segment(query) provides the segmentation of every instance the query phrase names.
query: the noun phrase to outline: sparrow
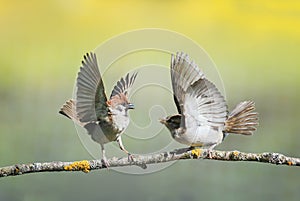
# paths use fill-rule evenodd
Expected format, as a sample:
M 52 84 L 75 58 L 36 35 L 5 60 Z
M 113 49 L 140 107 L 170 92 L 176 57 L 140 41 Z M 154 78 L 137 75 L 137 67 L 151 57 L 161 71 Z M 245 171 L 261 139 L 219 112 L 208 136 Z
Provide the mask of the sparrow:
M 160 120 L 161 123 L 165 125 L 170 132 L 173 139 L 180 143 L 190 146 L 190 150 L 196 147 L 208 148 L 209 152 L 216 146 L 222 142 L 229 133 L 245 135 L 252 135 L 258 124 L 258 113 L 253 111 L 256 109 L 253 101 L 246 101 L 240 102 L 229 114 L 228 107 L 224 98 L 214 84 L 207 79 L 202 71 L 198 67 L 195 62 L 190 59 L 188 55 L 182 52 L 178 52 L 176 56 L 172 54 L 170 67 L 174 101 L 176 105 L 179 114 L 172 115 Z
M 123 151 L 128 155 L 128 159 L 133 161 L 133 157 L 125 148 L 122 142 L 121 135 L 128 126 L 130 121 L 128 113 L 129 109 L 134 109 L 134 105 L 129 100 L 128 93 L 136 78 L 137 73 L 129 74 L 119 80 L 113 89 L 109 99 L 107 99 L 103 83 L 98 66 L 96 54 L 91 52 L 85 55 L 76 80 L 76 92 L 75 99 L 68 100 L 60 109 L 59 113 L 66 116 L 80 126 L 85 128 L 92 139 L 94 141 L 100 144 L 102 152 L 102 161 L 105 166 L 109 168 L 109 163 L 105 155 L 104 143 L 105 144 L 116 140 L 120 148 Z

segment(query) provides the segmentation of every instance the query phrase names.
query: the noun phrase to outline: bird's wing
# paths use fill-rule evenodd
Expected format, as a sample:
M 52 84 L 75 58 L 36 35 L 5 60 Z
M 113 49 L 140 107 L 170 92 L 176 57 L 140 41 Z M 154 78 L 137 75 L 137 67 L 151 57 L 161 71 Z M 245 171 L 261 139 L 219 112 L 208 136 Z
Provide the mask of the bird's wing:
M 185 123 L 186 127 L 192 126 L 196 122 L 197 126 L 201 126 L 206 125 L 213 127 L 218 128 L 225 125 L 226 118 L 228 113 L 227 110 L 227 106 L 224 98 L 218 90 L 214 84 L 205 78 L 202 78 L 197 81 L 188 88 L 185 96 L 184 111 L 183 113 L 185 117 Z
M 171 67 L 171 72 L 172 84 L 174 93 L 174 97 L 179 113 L 183 115 L 181 123 L 181 127 L 187 128 L 193 126 L 197 126 L 206 125 L 214 127 L 218 127 L 224 125 L 227 115 L 227 106 L 224 98 L 213 83 L 206 79 L 203 73 L 193 61 L 191 61 L 188 55 L 184 53 L 177 53 L 176 56 L 172 56 Z
M 136 78 L 137 74 L 138 73 L 133 73 L 130 77 L 129 72 L 126 76 L 121 78 L 114 87 L 111 94 L 110 98 L 112 98 L 114 96 L 120 94 L 124 94 L 127 98 L 128 96 L 128 92 L 133 84 Z
M 170 66 L 171 74 L 172 86 L 174 95 L 174 99 L 177 109 L 180 114 L 182 114 L 182 109 L 185 97 L 185 93 L 186 93 L 188 87 L 199 79 L 204 77 L 204 75 L 193 61 L 190 61 L 190 59 L 188 55 L 182 52 L 178 52 L 175 57 L 172 53 L 171 60 L 171 68 Z
M 86 54 L 83 61 L 82 60 L 82 65 L 78 74 L 76 86 L 77 86 L 76 101 L 76 109 L 78 117 L 81 122 L 89 122 L 98 120 L 106 118 L 108 115 L 108 111 L 106 102 L 107 100 L 102 79 L 99 70 L 97 62 L 96 54 L 91 52 Z
M 117 138 L 113 135 L 105 135 L 105 128 L 102 124 L 102 126 L 99 126 L 99 122 L 89 122 L 85 124 L 84 127 L 88 132 L 88 133 L 94 141 L 100 144 L 104 144 L 114 140 L 116 140 L 108 137 L 113 137 Z

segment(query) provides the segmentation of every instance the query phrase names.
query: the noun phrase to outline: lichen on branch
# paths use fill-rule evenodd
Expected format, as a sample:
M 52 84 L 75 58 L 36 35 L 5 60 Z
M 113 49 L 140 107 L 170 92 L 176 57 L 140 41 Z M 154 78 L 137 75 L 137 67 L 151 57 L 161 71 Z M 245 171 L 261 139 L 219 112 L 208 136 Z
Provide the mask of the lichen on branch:
M 158 153 L 150 155 L 134 155 L 134 162 L 128 161 L 128 157 L 118 158 L 112 158 L 108 160 L 111 168 L 115 167 L 132 166 L 134 165 L 146 169 L 148 164 L 163 163 L 172 161 L 192 159 L 205 159 L 212 160 L 235 161 L 248 161 L 273 164 L 278 165 L 296 166 L 300 166 L 300 158 L 289 157 L 279 153 L 266 152 L 264 153 L 248 153 L 236 151 L 224 151 L 201 149 L 192 149 L 194 150 L 186 148 L 182 149 L 178 149 L 173 151 L 167 152 Z M 15 176 L 32 173 L 43 172 L 59 172 L 82 171 L 87 173 L 93 170 L 102 169 L 107 169 L 107 167 L 103 164 L 101 160 L 82 160 L 84 161 L 63 162 L 59 161 L 49 162 L 37 162 L 25 164 L 18 164 L 10 166 L 0 168 L 0 177 Z

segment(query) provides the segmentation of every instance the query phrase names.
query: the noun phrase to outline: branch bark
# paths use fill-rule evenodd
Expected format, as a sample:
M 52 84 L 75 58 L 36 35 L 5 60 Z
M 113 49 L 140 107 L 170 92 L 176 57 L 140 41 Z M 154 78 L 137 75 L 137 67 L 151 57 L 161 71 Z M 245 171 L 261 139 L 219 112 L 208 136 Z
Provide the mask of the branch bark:
M 179 149 L 169 152 L 164 152 L 151 155 L 134 155 L 134 162 L 129 162 L 127 157 L 121 158 L 112 158 L 108 160 L 110 167 L 115 167 L 130 166 L 135 165 L 145 169 L 147 168 L 147 164 L 163 163 L 177 160 L 194 159 L 207 159 L 212 160 L 235 161 L 249 161 L 256 162 L 273 164 L 277 165 L 300 166 L 300 158 L 289 157 L 279 153 L 266 152 L 264 153 L 247 153 L 236 151 L 224 151 L 201 149 L 194 149 L 192 150 L 184 148 L 186 149 Z M 14 176 L 26 174 L 30 173 L 45 172 L 77 171 L 82 171 L 87 173 L 92 170 L 102 169 L 106 169 L 105 165 L 102 164 L 101 160 L 82 160 L 84 161 L 66 162 L 59 162 L 61 161 L 53 162 L 46 162 L 40 163 L 38 162 L 26 164 L 18 164 L 10 166 L 0 168 L 0 177 Z

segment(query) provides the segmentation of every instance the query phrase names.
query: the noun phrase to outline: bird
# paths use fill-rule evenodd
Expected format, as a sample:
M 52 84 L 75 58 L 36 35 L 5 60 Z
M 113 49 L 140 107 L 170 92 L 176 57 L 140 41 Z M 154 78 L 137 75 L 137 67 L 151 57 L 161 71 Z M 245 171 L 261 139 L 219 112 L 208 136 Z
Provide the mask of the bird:
M 116 140 L 120 149 L 128 155 L 128 160 L 133 161 L 133 157 L 125 148 L 122 142 L 121 136 L 122 134 L 129 124 L 130 120 L 128 112 L 129 110 L 134 109 L 134 104 L 129 101 L 129 92 L 137 76 L 137 71 L 131 75 L 127 74 L 118 81 L 114 87 L 108 100 L 107 98 L 99 69 L 96 54 L 92 52 L 84 54 L 81 66 L 76 79 L 76 93 L 75 98 L 66 101 L 60 109 L 59 113 L 67 117 L 80 126 L 86 129 L 88 134 L 91 136 L 92 140 L 100 144 L 102 152 L 102 164 L 108 168 L 110 165 L 106 157 L 104 145 L 105 144 Z
M 255 110 L 255 103 L 252 101 L 242 101 L 230 112 L 228 112 L 228 107 L 224 97 L 213 83 L 207 79 L 203 72 L 191 58 L 185 52 L 177 52 L 176 55 L 172 54 L 170 68 L 174 102 L 177 108 L 178 114 L 171 115 L 161 119 L 160 122 L 165 125 L 170 132 L 173 139 L 182 144 L 189 146 L 189 149 L 193 149 L 197 147 L 208 149 L 208 156 L 210 156 L 212 150 L 223 141 L 228 134 L 248 135 L 252 135 L 258 124 L 258 114 Z

